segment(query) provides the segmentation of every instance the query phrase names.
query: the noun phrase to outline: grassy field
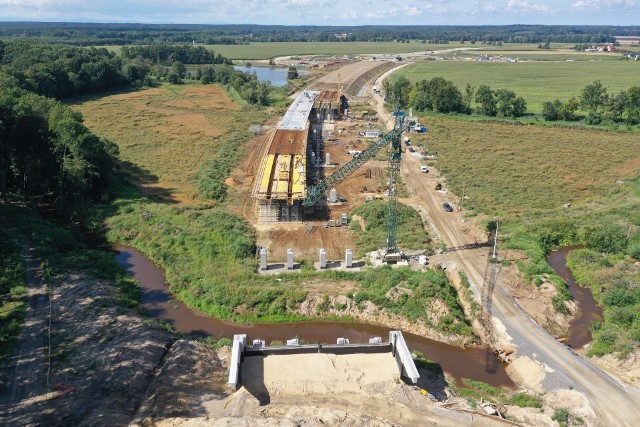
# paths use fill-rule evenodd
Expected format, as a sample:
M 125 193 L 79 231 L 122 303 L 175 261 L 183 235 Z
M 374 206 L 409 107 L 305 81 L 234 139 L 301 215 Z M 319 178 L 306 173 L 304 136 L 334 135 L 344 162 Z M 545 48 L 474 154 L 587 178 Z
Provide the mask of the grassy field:
M 204 45 L 208 48 L 228 58 L 236 60 L 241 59 L 267 59 L 278 56 L 301 55 L 345 55 L 368 54 L 399 54 L 417 51 L 447 49 L 464 46 L 471 46 L 457 43 L 432 45 L 413 41 L 409 43 L 385 42 L 269 42 L 252 43 L 248 45 Z M 121 52 L 119 46 L 100 46 L 117 53 Z
M 611 93 L 639 84 L 640 63 L 636 61 L 627 61 L 523 62 L 513 63 L 466 61 L 430 61 L 413 64 L 402 69 L 396 74 L 405 76 L 413 81 L 441 76 L 456 83 L 462 91 L 467 83 L 477 87 L 483 84 L 489 85 L 493 89 L 511 89 L 527 101 L 529 112 L 541 113 L 543 102 L 558 99 L 565 101 L 574 96 L 578 97 L 583 87 L 595 80 L 601 80 Z
M 388 202 L 376 201 L 359 206 L 351 214 L 360 216 L 365 222 L 365 231 L 362 231 L 359 221 L 352 221 L 349 227 L 353 230 L 356 237 L 357 255 L 362 256 L 367 253 L 379 249 L 380 242 L 385 242 L 387 237 L 387 227 L 386 218 L 388 206 Z M 409 206 L 399 203 L 398 206 L 398 219 L 399 233 L 397 237 L 398 246 L 402 250 L 410 250 L 423 249 L 430 246 L 430 238 L 425 230 L 419 213 Z
M 430 117 L 424 121 L 430 129 L 427 134 L 414 136 L 414 140 L 424 142 L 429 150 L 438 152 L 437 166 L 444 170 L 448 185 L 460 194 L 463 188 L 469 199 L 466 206 L 497 214 L 524 212 L 560 207 L 566 203 L 579 203 L 592 196 L 607 194 L 619 179 L 634 177 L 638 172 L 640 165 L 640 139 L 636 133 L 632 133 L 583 129 L 570 129 L 503 123 L 490 123 Z
M 165 196 L 169 195 L 177 201 L 189 201 L 194 195 L 195 178 L 207 161 L 216 156 L 221 145 L 219 141 L 236 132 L 247 132 L 250 124 L 266 121 L 264 112 L 247 106 L 242 107 L 232 100 L 220 86 L 188 85 L 164 85 L 157 88 L 78 100 L 72 106 L 83 114 L 87 126 L 96 134 L 109 138 L 117 144 L 126 169 L 146 193 Z M 238 152 L 232 147 L 225 147 L 228 152 Z

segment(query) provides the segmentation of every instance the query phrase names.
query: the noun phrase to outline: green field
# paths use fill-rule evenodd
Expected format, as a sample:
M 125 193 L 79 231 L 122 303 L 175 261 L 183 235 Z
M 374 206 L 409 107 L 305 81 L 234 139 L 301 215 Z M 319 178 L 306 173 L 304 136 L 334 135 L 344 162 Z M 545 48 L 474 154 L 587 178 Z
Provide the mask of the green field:
M 295 55 L 345 55 L 368 54 L 399 54 L 418 51 L 447 49 L 468 46 L 457 43 L 442 45 L 425 44 L 413 41 L 409 43 L 384 42 L 268 42 L 252 43 L 248 45 L 204 45 L 208 48 L 228 58 L 236 60 L 241 59 L 268 59 L 273 57 Z M 100 46 L 114 52 L 120 53 L 120 46 Z
M 544 102 L 559 99 L 564 102 L 574 96 L 578 97 L 583 87 L 595 80 L 601 80 L 610 93 L 629 88 L 640 83 L 640 62 L 633 61 L 520 62 L 516 63 L 467 61 L 427 61 L 408 66 L 398 71 L 397 75 L 403 75 L 413 81 L 441 76 L 456 83 L 462 91 L 468 82 L 475 87 L 485 84 L 494 89 L 510 89 L 526 99 L 529 112 L 540 113 Z
M 607 194 L 618 180 L 632 178 L 638 174 L 640 162 L 640 139 L 637 133 L 584 129 L 574 129 L 502 123 L 492 123 L 429 117 L 420 120 L 430 128 L 428 133 L 415 135 L 413 141 L 426 144 L 427 148 L 438 153 L 437 166 L 444 171 L 448 184 L 456 193 L 461 194 L 463 187 L 469 199 L 465 204 L 485 212 L 502 214 L 560 208 L 566 203 L 580 203 L 588 198 Z
M 307 42 L 303 43 L 295 42 L 266 42 L 264 43 L 254 43 L 247 45 L 207 45 L 206 47 L 231 59 L 267 59 L 272 57 L 294 55 L 345 55 L 368 54 L 398 54 L 428 50 L 436 50 L 453 48 L 463 46 L 456 43 L 444 45 L 423 44 L 418 42 L 403 43 L 391 42 Z

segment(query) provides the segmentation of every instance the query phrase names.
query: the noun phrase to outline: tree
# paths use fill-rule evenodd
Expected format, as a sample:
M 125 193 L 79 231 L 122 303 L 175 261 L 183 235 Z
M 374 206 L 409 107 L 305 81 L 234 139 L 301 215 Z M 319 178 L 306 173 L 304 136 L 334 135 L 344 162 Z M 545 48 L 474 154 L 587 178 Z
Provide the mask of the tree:
M 210 84 L 215 82 L 216 80 L 216 74 L 215 70 L 213 66 L 206 66 L 201 72 L 201 76 L 200 80 L 202 84 Z
M 462 95 L 458 88 L 450 82 L 439 86 L 433 99 L 433 106 L 434 110 L 442 113 L 457 112 L 461 112 L 465 111 Z
M 406 77 L 402 76 L 398 76 L 393 79 L 390 84 L 390 92 L 387 93 L 387 97 L 391 102 L 394 108 L 404 108 L 408 105 L 409 93 L 409 88 L 411 88 L 411 83 Z
M 186 67 L 182 62 L 178 61 L 174 61 L 172 65 L 172 72 L 174 73 L 181 79 L 185 78 L 187 71 Z
M 627 95 L 627 91 L 621 90 L 618 94 L 610 96 L 607 102 L 606 107 L 607 113 L 607 117 L 611 120 L 615 122 L 621 122 L 623 119 L 623 114 L 627 109 L 628 99 Z
M 640 123 L 640 86 L 635 86 L 628 89 L 627 94 L 627 100 L 628 98 L 627 107 L 627 123 L 632 125 Z
M 513 101 L 512 108 L 512 117 L 517 118 L 522 116 L 526 114 L 527 105 L 526 100 L 522 97 L 518 97 Z
M 176 73 L 172 71 L 168 74 L 167 79 L 167 81 L 172 84 L 178 84 L 182 83 L 182 81 L 177 73 Z
M 467 83 L 463 99 L 466 109 L 467 114 L 471 114 L 471 103 L 473 99 L 473 96 L 475 92 L 475 88 L 468 83 Z
M 561 102 L 557 99 L 552 102 L 547 102 L 549 101 L 543 103 L 542 115 L 546 121 L 556 121 L 561 119 L 561 113 L 563 106 Z
M 503 117 L 513 117 L 513 103 L 516 98 L 515 92 L 509 90 L 503 89 L 498 89 L 495 93 L 497 104 L 496 108 L 497 110 L 497 114 Z
M 573 121 L 577 119 L 576 111 L 578 110 L 580 103 L 575 97 L 570 98 L 563 106 L 561 113 L 562 119 L 566 121 Z
M 480 113 L 484 115 L 491 116 L 495 116 L 497 111 L 496 108 L 496 101 L 494 93 L 488 85 L 482 85 L 477 88 L 476 94 L 475 101 L 480 104 Z
M 297 71 L 296 67 L 291 66 L 290 68 L 289 66 L 288 72 L 287 79 L 298 79 L 299 77 L 298 71 Z
M 606 103 L 607 99 L 607 91 L 599 80 L 597 80 L 592 83 L 584 87 L 582 91 L 581 102 L 581 107 L 588 112 L 587 122 L 590 124 L 595 124 L 600 123 L 602 119 L 601 110 Z

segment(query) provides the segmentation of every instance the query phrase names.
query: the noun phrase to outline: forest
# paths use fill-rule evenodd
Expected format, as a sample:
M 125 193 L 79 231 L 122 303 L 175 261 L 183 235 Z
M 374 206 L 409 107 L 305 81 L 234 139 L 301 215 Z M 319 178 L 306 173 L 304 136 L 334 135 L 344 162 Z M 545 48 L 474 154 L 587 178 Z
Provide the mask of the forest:
M 63 23 L 5 22 L 0 24 L 0 38 L 11 37 L 31 38 L 51 43 L 60 43 L 84 46 L 101 45 L 121 45 L 178 43 L 225 44 L 244 44 L 252 42 L 311 42 L 362 41 L 394 41 L 423 40 L 432 43 L 445 43 L 449 41 L 473 41 L 523 43 L 563 42 L 568 43 L 603 43 L 614 42 L 614 36 L 640 36 L 640 28 L 636 26 L 536 25 L 474 26 L 381 26 L 375 25 L 350 27 L 336 26 L 282 26 L 258 25 L 184 25 Z
M 104 197 L 111 173 L 117 166 L 118 148 L 111 141 L 94 135 L 83 123 L 83 117 L 59 101 L 79 96 L 102 93 L 116 89 L 154 85 L 165 80 L 178 85 L 186 75 L 185 67 L 178 59 L 212 64 L 196 74 L 202 84 L 219 83 L 233 87 L 248 103 L 268 104 L 271 87 L 264 83 L 258 83 L 256 77 L 233 69 L 228 59 L 210 52 L 203 56 L 200 48 L 180 46 L 163 49 L 134 49 L 129 57 L 118 57 L 105 49 L 79 47 L 40 43 L 30 40 L 11 39 L 5 42 L 0 41 L 0 194 L 5 201 L 12 195 L 28 203 L 41 203 L 54 204 L 59 211 L 68 213 L 87 202 Z M 159 50 L 164 63 L 172 62 L 170 68 L 161 64 L 155 64 L 147 57 L 158 56 Z

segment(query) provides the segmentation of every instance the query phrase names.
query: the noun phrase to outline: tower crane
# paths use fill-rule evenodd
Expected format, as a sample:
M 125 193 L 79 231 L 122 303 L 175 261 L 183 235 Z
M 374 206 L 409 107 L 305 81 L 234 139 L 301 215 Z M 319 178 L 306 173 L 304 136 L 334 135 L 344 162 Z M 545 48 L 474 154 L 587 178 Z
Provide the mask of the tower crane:
M 327 191 L 342 181 L 374 156 L 382 147 L 390 145 L 389 166 L 389 199 L 387 215 L 387 238 L 385 252 L 385 262 L 394 262 L 399 260 L 403 257 L 397 246 L 397 229 L 398 225 L 397 208 L 397 199 L 398 195 L 397 186 L 401 160 L 401 136 L 404 129 L 404 112 L 396 111 L 392 114 L 395 118 L 395 124 L 393 129 L 371 144 L 359 154 L 339 168 L 327 178 L 308 188 L 306 197 L 303 202 L 304 206 L 310 207 L 326 195 Z

